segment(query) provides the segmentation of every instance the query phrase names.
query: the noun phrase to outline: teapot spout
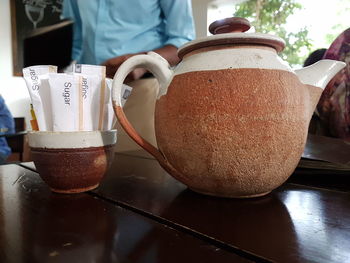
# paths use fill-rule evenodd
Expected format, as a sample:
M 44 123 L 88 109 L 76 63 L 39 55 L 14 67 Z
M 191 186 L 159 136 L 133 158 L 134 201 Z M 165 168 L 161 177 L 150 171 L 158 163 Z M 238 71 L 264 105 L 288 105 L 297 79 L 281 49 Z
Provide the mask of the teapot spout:
M 334 76 L 343 69 L 346 65 L 346 63 L 338 61 L 325 59 L 326 60 L 321 60 L 311 65 L 301 69 L 295 71 L 296 74 L 301 82 L 306 85 L 306 87 L 310 96 L 310 109 L 309 113 L 310 120 L 324 89 Z
M 321 88 L 323 90 L 332 78 L 342 69 L 346 66 L 346 63 L 338 61 L 325 59 L 326 60 L 321 60 L 309 66 L 305 67 L 301 69 L 295 70 L 296 75 L 298 76 L 300 81 L 304 84 L 310 85 L 312 86 Z

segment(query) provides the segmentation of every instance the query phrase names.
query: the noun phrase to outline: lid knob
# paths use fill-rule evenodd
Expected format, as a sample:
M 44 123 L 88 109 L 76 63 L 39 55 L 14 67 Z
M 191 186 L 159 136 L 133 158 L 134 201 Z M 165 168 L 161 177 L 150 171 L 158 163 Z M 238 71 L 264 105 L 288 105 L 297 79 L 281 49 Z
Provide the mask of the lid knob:
M 244 32 L 250 29 L 251 26 L 249 21 L 247 19 L 239 17 L 229 17 L 231 18 L 227 18 L 220 20 L 218 20 L 210 24 L 209 28 L 209 32 L 215 35 L 218 34 L 231 33 L 240 32 Z

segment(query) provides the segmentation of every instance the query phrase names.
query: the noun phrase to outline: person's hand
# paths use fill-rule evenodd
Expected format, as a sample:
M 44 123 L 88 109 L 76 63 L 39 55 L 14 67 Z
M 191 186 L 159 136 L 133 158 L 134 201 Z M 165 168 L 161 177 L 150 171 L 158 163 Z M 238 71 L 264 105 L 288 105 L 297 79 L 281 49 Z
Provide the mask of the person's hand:
M 102 63 L 102 65 L 106 66 L 106 76 L 109 78 L 113 78 L 116 72 L 123 62 L 124 62 L 129 58 L 133 56 L 139 54 L 129 54 L 121 56 L 112 58 Z M 148 71 L 142 68 L 138 68 L 129 73 L 129 74 L 125 80 L 125 82 L 128 82 L 139 79 Z

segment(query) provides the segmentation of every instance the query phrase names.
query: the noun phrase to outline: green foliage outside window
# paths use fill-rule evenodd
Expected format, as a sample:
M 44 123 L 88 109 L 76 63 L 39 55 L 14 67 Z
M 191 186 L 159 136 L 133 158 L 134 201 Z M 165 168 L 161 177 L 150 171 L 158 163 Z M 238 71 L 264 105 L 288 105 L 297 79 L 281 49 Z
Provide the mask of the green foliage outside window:
M 283 52 L 279 53 L 281 57 L 288 62 L 291 66 L 296 65 L 302 65 L 307 56 L 311 52 L 312 46 L 311 40 L 308 37 L 308 32 L 307 28 L 302 28 L 297 32 L 287 32 L 286 27 L 288 17 L 302 8 L 301 4 L 294 0 L 249 0 L 236 5 L 236 10 L 234 16 L 247 18 L 255 28 L 256 32 L 271 34 L 279 36 L 286 42 L 286 46 Z

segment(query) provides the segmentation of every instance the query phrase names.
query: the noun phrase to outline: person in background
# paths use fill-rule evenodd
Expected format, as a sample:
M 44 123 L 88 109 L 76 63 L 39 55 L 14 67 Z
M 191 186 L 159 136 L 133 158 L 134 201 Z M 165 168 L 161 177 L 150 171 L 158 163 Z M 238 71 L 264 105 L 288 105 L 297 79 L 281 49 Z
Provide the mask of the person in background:
M 194 38 L 194 25 L 192 15 L 191 0 L 183 0 L 179 1 L 175 0 L 132 0 L 126 1 L 104 0 L 64 0 L 62 14 L 64 18 L 69 18 L 74 20 L 74 35 L 72 57 L 77 63 L 86 64 L 104 64 L 107 68 L 107 75 L 112 78 L 116 70 L 127 58 L 137 54 L 143 54 L 149 51 L 155 51 L 164 57 L 172 66 L 179 62 L 177 55 L 177 48 L 187 42 Z M 132 80 L 140 78 L 144 72 L 137 71 L 133 73 L 130 79 Z
M 322 59 L 325 54 L 327 50 L 326 48 L 320 48 L 322 49 L 318 49 L 309 54 L 309 55 L 305 61 L 304 62 L 303 66 L 305 67 L 313 64 L 317 62 Z
M 9 110 L 8 109 L 2 96 L 0 94 L 0 135 L 14 133 L 15 131 L 15 127 L 14 120 Z M 0 164 L 4 164 L 11 153 L 11 149 L 8 145 L 5 137 L 0 137 Z
M 130 0 L 126 1 L 106 0 L 64 0 L 62 16 L 74 20 L 74 30 L 72 59 L 81 64 L 97 64 L 105 65 L 107 77 L 113 77 L 120 65 L 129 58 L 138 54 L 145 54 L 151 50 L 163 56 L 172 67 L 178 63 L 177 49 L 181 46 L 195 37 L 191 0 Z M 137 68 L 126 79 L 127 84 L 134 88 L 124 107 L 124 112 L 139 134 L 155 146 L 156 144 L 154 133 L 154 111 L 156 96 L 158 92 L 158 82 L 144 69 Z M 125 135 L 122 129 L 117 125 L 118 133 L 117 150 L 121 151 L 138 149 L 139 147 Z
M 350 142 L 350 27 L 341 33 L 332 43 L 324 55 L 324 59 L 331 59 L 345 62 L 346 64 L 345 68 L 335 76 L 325 89 L 318 104 L 317 109 L 323 124 L 328 128 L 329 134 L 333 137 L 340 138 L 346 141 Z
M 318 124 L 314 132 L 316 134 L 338 138 L 348 141 L 350 141 L 350 27 L 344 31 L 334 40 L 330 46 L 319 59 L 330 59 L 346 62 L 346 67 L 335 76 L 328 84 L 324 90 L 319 101 L 315 112 L 318 118 Z M 312 132 L 311 125 L 309 131 Z

